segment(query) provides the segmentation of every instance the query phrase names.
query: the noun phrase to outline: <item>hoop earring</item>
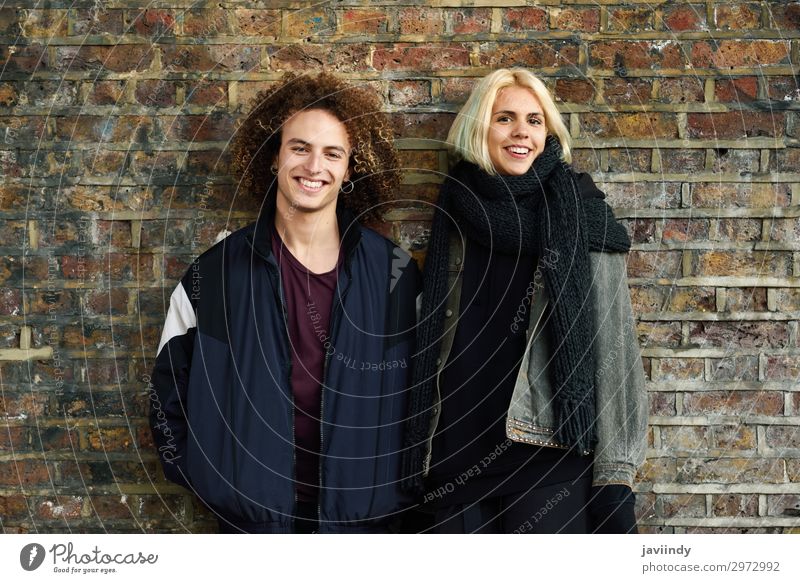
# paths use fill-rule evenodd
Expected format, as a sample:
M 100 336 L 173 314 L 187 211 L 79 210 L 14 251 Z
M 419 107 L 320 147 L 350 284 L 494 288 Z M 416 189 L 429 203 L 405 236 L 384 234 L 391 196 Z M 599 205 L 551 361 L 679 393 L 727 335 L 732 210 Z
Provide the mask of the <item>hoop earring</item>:
M 273 164 L 270 168 L 270 170 L 272 174 L 277 176 L 278 172 L 278 170 L 277 166 Z
M 343 182 L 342 186 L 340 189 L 341 192 L 345 194 L 349 194 L 353 192 L 354 188 L 354 184 L 352 181 L 346 180 L 348 181 Z

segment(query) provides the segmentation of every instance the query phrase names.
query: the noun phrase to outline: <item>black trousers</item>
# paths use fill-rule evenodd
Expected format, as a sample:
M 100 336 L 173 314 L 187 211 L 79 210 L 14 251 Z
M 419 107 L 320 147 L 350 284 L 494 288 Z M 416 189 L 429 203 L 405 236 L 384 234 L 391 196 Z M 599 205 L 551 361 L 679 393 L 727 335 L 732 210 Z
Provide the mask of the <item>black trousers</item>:
M 576 479 L 502 496 L 484 498 L 476 502 L 446 507 L 436 512 L 433 532 L 443 534 L 477 533 L 482 534 L 542 534 L 559 533 L 582 534 L 591 532 L 591 521 L 588 508 L 592 478 L 586 475 Z

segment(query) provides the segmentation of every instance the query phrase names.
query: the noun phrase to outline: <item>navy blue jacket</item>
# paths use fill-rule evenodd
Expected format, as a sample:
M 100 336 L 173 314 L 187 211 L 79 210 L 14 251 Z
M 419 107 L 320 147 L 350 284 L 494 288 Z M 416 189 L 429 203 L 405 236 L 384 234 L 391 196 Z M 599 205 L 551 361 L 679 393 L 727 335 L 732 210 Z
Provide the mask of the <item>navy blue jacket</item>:
M 258 221 L 230 235 L 194 261 L 174 291 L 152 377 L 150 423 L 166 477 L 191 489 L 223 520 L 246 532 L 292 532 L 295 512 L 293 406 L 291 384 L 291 359 L 280 273 L 270 246 L 274 209 L 263 212 Z M 320 532 L 367 532 L 384 530 L 409 502 L 399 488 L 400 459 L 419 278 L 416 262 L 392 242 L 353 221 L 350 212 L 338 212 L 344 259 L 333 303 L 322 394 L 322 431 L 319 508 Z

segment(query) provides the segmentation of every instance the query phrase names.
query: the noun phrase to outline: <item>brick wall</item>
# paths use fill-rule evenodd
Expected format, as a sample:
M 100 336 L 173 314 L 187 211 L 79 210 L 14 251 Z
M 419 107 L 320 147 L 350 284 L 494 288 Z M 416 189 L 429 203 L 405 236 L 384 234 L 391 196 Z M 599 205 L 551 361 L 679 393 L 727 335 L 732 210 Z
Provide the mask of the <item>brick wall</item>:
M 211 244 L 219 231 L 241 227 L 253 218 L 253 207 L 235 197 L 226 146 L 249 99 L 285 72 L 327 67 L 357 82 L 373 83 L 396 120 L 406 179 L 380 230 L 423 256 L 431 208 L 446 161 L 441 141 L 475 79 L 500 66 L 526 65 L 541 73 L 555 93 L 576 142 L 576 166 L 592 172 L 634 237 L 628 269 L 647 373 L 651 408 L 648 459 L 637 484 L 642 530 L 649 532 L 787 532 L 800 524 L 800 349 L 797 330 L 800 311 L 800 93 L 798 85 L 800 2 L 716 2 L 580 0 L 438 2 L 342 0 L 303 10 L 303 2 L 51 1 L 46 10 L 0 7 L 0 210 L 0 387 L 0 516 L 4 531 L 214 531 L 214 519 L 191 494 L 164 481 L 147 426 L 148 378 L 170 291 L 190 260 Z

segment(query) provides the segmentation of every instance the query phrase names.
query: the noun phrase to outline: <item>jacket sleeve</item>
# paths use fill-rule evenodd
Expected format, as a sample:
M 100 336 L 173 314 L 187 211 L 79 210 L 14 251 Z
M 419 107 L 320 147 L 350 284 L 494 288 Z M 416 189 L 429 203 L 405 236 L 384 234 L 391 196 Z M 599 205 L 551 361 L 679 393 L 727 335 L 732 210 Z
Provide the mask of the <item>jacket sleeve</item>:
M 647 404 L 644 374 L 627 281 L 625 254 L 615 253 L 591 252 L 592 288 L 596 336 L 594 342 L 594 352 L 596 364 L 596 394 L 597 442 L 594 458 L 594 485 L 620 484 L 632 487 L 637 469 L 644 461 L 647 425 Z
M 162 334 L 151 379 L 149 423 L 166 478 L 182 486 L 190 488 L 186 467 L 187 429 L 187 391 L 196 327 L 196 314 L 183 280 L 176 287 L 171 296 L 169 308 Z

